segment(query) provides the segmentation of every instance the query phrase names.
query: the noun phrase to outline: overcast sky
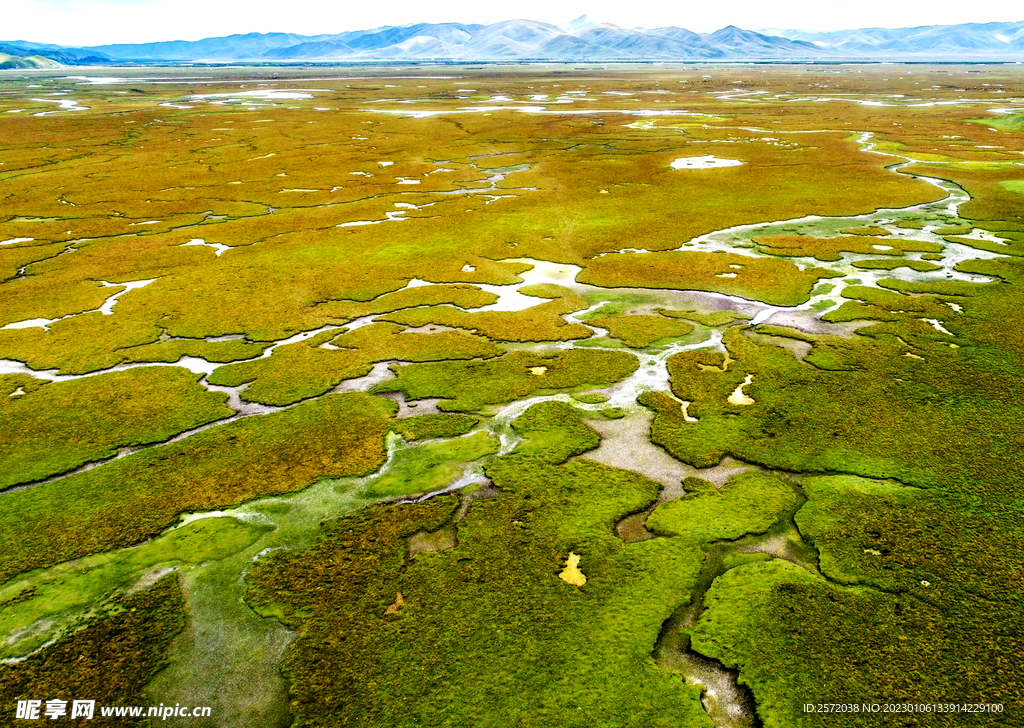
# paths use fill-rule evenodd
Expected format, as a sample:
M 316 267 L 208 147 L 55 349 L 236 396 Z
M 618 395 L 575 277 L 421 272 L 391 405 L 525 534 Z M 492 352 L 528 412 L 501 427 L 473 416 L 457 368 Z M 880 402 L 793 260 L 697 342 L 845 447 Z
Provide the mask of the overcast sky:
M 1018 2 L 945 0 L 736 0 L 723 2 L 683 0 L 651 0 L 627 3 L 620 0 L 519 0 L 513 3 L 488 3 L 477 0 L 390 0 L 357 2 L 353 0 L 2 0 L 0 38 L 75 45 L 166 40 L 190 40 L 236 33 L 283 31 L 311 35 L 421 22 L 489 23 L 518 17 L 560 24 L 586 13 L 591 20 L 629 27 L 681 26 L 701 33 L 731 24 L 750 29 L 775 28 L 815 29 L 819 30 L 1023 20 L 1024 11 Z

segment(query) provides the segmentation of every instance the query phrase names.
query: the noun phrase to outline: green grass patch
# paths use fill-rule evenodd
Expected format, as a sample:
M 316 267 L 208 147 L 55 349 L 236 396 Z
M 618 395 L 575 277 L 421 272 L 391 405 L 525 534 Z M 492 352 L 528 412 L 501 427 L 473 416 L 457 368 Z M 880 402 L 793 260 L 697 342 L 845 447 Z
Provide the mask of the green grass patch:
M 206 511 L 233 505 L 258 496 L 299 490 L 320 477 L 367 474 L 379 468 L 386 458 L 383 443 L 396 404 L 363 394 L 332 395 L 273 414 L 246 418 L 201 432 L 184 440 L 147 450 L 75 476 L 5 495 L 6 508 L 0 514 L 0 528 L 10 538 L 9 545 L 0 555 L 0 582 L 18 573 L 134 543 L 159 534 L 183 512 Z
M 574 393 L 572 396 L 573 399 L 584 404 L 599 404 L 608 401 L 609 397 L 606 395 L 598 393 Z
M 140 574 L 153 573 L 159 567 L 201 563 L 225 558 L 249 546 L 269 527 L 225 517 L 199 519 L 169 531 L 136 547 L 97 554 L 26 575 L 0 587 L 0 602 L 6 605 L 0 616 L 0 634 L 10 635 L 0 652 L 0 657 L 20 657 L 54 639 L 54 634 L 78 626 L 83 617 L 90 616 L 111 592 L 128 590 L 138 581 Z
M 619 316 L 631 313 L 657 303 L 659 299 L 655 296 L 639 293 L 627 293 L 603 292 L 584 293 L 582 297 L 591 306 L 602 304 L 598 309 L 580 316 L 582 320 L 597 317 Z
M 888 236 L 889 232 L 883 228 L 871 226 L 870 227 L 848 228 L 841 229 L 840 232 L 845 235 L 860 236 Z
M 493 360 L 468 362 L 448 362 L 394 367 L 397 377 L 374 387 L 374 392 L 404 391 L 408 400 L 439 397 L 445 400 L 438 404 L 439 409 L 450 411 L 475 411 L 487 405 L 508 402 L 542 390 L 562 390 L 585 386 L 601 386 L 619 381 L 637 369 L 638 361 L 634 355 L 623 352 L 568 350 L 556 354 L 544 355 L 515 351 Z
M 628 287 L 708 291 L 734 295 L 771 304 L 791 306 L 806 302 L 813 287 L 822 278 L 837 277 L 836 273 L 817 268 L 801 270 L 790 262 L 769 258 L 754 258 L 731 253 L 713 252 L 672 251 L 655 253 L 613 253 L 588 262 L 588 266 L 577 278 L 579 282 L 604 287 Z
M 0 403 L 0 488 L 33 481 L 73 469 L 85 463 L 114 456 L 120 448 L 163 441 L 181 432 L 235 414 L 225 406 L 227 395 L 207 391 L 198 384 L 199 375 L 175 367 L 145 367 L 74 380 L 25 387 L 24 379 L 17 380 Z M 20 388 L 25 394 L 13 394 Z
M 21 662 L 0 665 L 0 706 L 5 716 L 14 717 L 17 700 L 31 699 L 43 701 L 57 699 L 68 701 L 68 715 L 73 700 L 87 699 L 96 701 L 95 725 L 145 725 L 148 721 L 105 720 L 100 717 L 98 705 L 147 705 L 144 692 L 146 684 L 166 663 L 165 653 L 174 637 L 184 629 L 185 619 L 183 598 L 175 574 L 163 578 L 150 588 L 103 605 L 103 611 L 80 630 L 38 651 Z
M 967 119 L 967 121 L 1004 131 L 1024 131 L 1024 114 L 1020 113 L 1011 113 L 1009 114 L 998 114 L 976 119 Z
M 781 515 L 798 504 L 797 496 L 791 488 L 774 477 L 755 472 L 734 476 L 719 490 L 690 494 L 683 498 L 664 502 L 649 516 L 646 527 L 654 533 L 666 535 L 683 535 L 697 540 L 709 542 L 724 539 L 735 539 L 749 533 L 763 533 L 773 526 Z
M 1001 188 L 1014 193 L 1024 194 L 1024 180 L 1008 180 L 998 183 Z M 959 232 L 954 234 L 960 234 Z
M 929 272 L 943 269 L 942 267 L 926 261 L 921 260 L 899 259 L 866 259 L 853 261 L 852 266 L 859 269 L 876 270 L 894 270 L 900 268 L 905 268 L 919 272 Z
M 426 493 L 440 490 L 454 482 L 463 474 L 466 464 L 497 452 L 500 446 L 499 442 L 485 432 L 481 431 L 468 436 L 435 443 L 428 443 L 398 450 L 382 474 L 373 480 L 368 487 L 367 495 L 372 498 L 393 497 Z
M 692 332 L 694 328 L 691 324 L 658 315 L 627 315 L 627 316 L 592 318 L 587 321 L 591 325 L 607 329 L 611 337 L 619 340 L 631 348 L 644 348 L 662 340 L 684 336 Z
M 694 309 L 674 310 L 657 309 L 657 312 L 665 316 L 693 321 L 704 326 L 713 327 L 724 326 L 740 320 L 748 320 L 750 316 L 739 313 L 731 309 L 723 309 L 715 311 L 702 311 Z M 814 290 L 819 291 L 821 286 Z
M 468 415 L 420 415 L 396 420 L 392 427 L 392 431 L 409 441 L 428 439 L 454 437 L 468 433 L 478 424 L 479 419 Z

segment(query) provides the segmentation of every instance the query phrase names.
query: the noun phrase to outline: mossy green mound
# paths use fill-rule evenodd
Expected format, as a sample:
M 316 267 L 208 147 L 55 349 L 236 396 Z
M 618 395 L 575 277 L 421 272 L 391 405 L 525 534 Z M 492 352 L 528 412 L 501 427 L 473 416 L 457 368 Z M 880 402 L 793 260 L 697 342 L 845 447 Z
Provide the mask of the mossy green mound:
M 452 484 L 463 474 L 466 464 L 497 452 L 501 443 L 485 432 L 480 431 L 467 436 L 436 443 L 426 443 L 414 448 L 404 449 L 395 453 L 384 472 L 371 483 L 366 493 L 371 498 L 390 497 L 428 493 L 440 490 Z
M 466 434 L 478 424 L 479 419 L 468 415 L 420 415 L 397 420 L 392 427 L 392 431 L 400 435 L 405 439 L 411 441 L 426 439 L 453 437 Z
M 775 560 L 738 566 L 716 579 L 705 600 L 706 610 L 690 633 L 694 649 L 739 670 L 740 680 L 753 690 L 765 728 L 833 726 L 835 714 L 807 713 L 803 705 L 840 701 L 853 705 L 879 703 L 914 704 L 995 702 L 1002 706 L 1002 713 L 945 713 L 885 715 L 862 710 L 843 714 L 844 726 L 930 725 L 945 726 L 988 726 L 1011 721 L 1021 695 L 1017 678 L 1011 678 L 1013 652 L 1020 649 L 1020 640 L 986 630 L 974 632 L 989 616 L 971 616 L 969 609 L 936 607 L 928 597 L 835 586 L 815 574 L 787 561 Z
M 362 394 L 333 395 L 277 413 L 243 419 L 204 431 L 187 439 L 145 451 L 93 470 L 6 495 L 6 507 L 0 515 L 0 529 L 9 536 L 11 546 L 0 553 L 0 582 L 15 574 L 140 541 L 158 534 L 184 512 L 213 510 L 259 496 L 299 490 L 320 477 L 370 474 L 385 461 L 384 436 L 396 407 L 392 402 Z
M 611 337 L 619 340 L 632 348 L 643 348 L 664 339 L 684 336 L 695 330 L 691 324 L 657 315 L 632 315 L 630 316 L 595 318 L 588 319 L 588 324 L 607 329 Z
M 689 309 L 683 310 L 672 310 L 658 309 L 658 313 L 667 316 L 695 322 L 705 326 L 713 327 L 724 326 L 739 320 L 745 320 L 750 318 L 731 309 L 722 309 L 715 311 L 702 311 Z
M 439 409 L 450 411 L 475 411 L 487 405 L 508 402 L 542 390 L 565 390 L 585 385 L 596 386 L 614 383 L 624 378 L 637 369 L 638 361 L 634 355 L 623 352 L 568 350 L 556 354 L 541 355 L 517 351 L 493 360 L 478 362 L 447 362 L 435 364 L 419 364 L 395 367 L 396 378 L 376 386 L 374 392 L 404 392 L 407 399 L 442 398 Z
M 152 587 L 105 605 L 104 613 L 91 621 L 81 630 L 45 647 L 20 662 L 0 665 L 0 706 L 7 717 L 15 716 L 17 700 L 46 700 L 66 700 L 69 716 L 72 700 L 96 700 L 95 725 L 146 725 L 149 720 L 101 719 L 98 706 L 123 705 L 148 705 L 143 691 L 150 678 L 166 664 L 165 653 L 171 641 L 184 627 L 185 619 L 183 598 L 175 574 L 161 579 Z
M 603 287 L 628 287 L 710 291 L 733 295 L 774 305 L 794 306 L 806 302 L 818 279 L 838 276 L 831 271 L 817 268 L 800 269 L 788 261 L 769 258 L 758 258 L 723 252 L 672 251 L 657 253 L 615 253 L 590 261 L 588 267 L 577 277 L 580 282 Z
M 163 441 L 181 432 L 235 414 L 226 405 L 226 395 L 207 391 L 197 383 L 201 376 L 173 367 L 145 367 L 76 380 L 32 385 L 20 378 L 11 382 L 10 392 L 0 398 L 0 488 L 37 480 L 72 469 L 85 463 L 113 456 L 121 448 Z
M 776 523 L 780 514 L 797 505 L 797 497 L 792 489 L 775 478 L 755 472 L 732 477 L 720 490 L 697 493 L 661 504 L 647 519 L 647 528 L 656 534 L 671 535 L 682 535 L 708 542 L 723 539 L 735 539 L 749 533 L 763 533 Z
M 37 570 L 12 580 L 0 587 L 0 604 L 5 604 L 0 616 L 0 632 L 9 636 L 0 650 L 1 658 L 21 658 L 67 632 L 80 628 L 82 619 L 95 615 L 97 606 L 112 594 L 130 592 L 139 580 L 145 581 L 161 570 L 223 559 L 244 549 L 254 542 L 268 529 L 268 525 L 241 521 L 227 517 L 201 518 L 168 531 L 156 538 L 131 548 L 96 554 L 42 570 Z

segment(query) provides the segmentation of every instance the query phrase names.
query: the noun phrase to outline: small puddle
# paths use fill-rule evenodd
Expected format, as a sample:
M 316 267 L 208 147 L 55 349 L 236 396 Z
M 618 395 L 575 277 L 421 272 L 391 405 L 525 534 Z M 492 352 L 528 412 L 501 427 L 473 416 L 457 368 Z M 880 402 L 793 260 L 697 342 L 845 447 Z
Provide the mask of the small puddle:
M 744 163 L 738 160 L 718 158 L 712 155 L 697 157 L 687 157 L 675 159 L 670 165 L 672 169 L 705 169 L 739 166 Z
M 951 336 L 955 335 L 945 328 L 942 322 L 935 319 L 923 318 L 921 320 L 925 322 L 930 324 L 933 328 L 941 333 Z
M 753 381 L 753 374 L 747 374 L 743 383 L 738 386 L 729 396 L 727 400 L 729 404 L 740 406 L 752 405 L 756 402 L 743 392 L 744 387 L 748 385 Z
M 214 250 L 217 257 L 219 257 L 226 251 L 231 249 L 230 246 L 217 243 L 209 243 L 204 240 L 205 239 L 195 238 L 181 245 L 181 247 L 197 246 L 208 247 Z
M 396 594 L 396 598 L 392 604 L 388 605 L 383 614 L 386 616 L 394 614 L 398 614 L 401 610 L 405 603 L 404 597 L 400 590 Z
M 585 585 L 587 580 L 585 576 L 579 567 L 581 556 L 572 552 L 568 554 L 566 566 L 558 577 L 567 583 L 576 587 L 581 587 Z

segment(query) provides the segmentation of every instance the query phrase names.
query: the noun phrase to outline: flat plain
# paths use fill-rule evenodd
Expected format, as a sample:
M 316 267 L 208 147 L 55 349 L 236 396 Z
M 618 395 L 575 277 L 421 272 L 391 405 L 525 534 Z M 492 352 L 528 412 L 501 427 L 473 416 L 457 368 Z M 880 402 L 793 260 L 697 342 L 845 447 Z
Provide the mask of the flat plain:
M 1020 65 L 536 65 L 492 66 L 182 67 L 0 72 L 0 724 L 12 723 L 18 699 L 91 698 L 104 705 L 211 705 L 211 718 L 166 720 L 187 726 L 592 726 L 623 727 L 1011 726 L 1024 724 L 1024 458 L 1024 317 L 1024 74 Z M 999 705 L 999 712 L 817 713 L 805 704 Z

